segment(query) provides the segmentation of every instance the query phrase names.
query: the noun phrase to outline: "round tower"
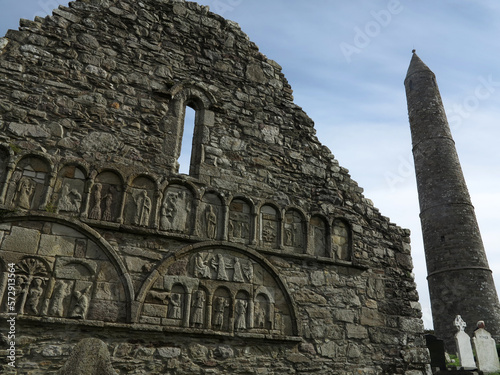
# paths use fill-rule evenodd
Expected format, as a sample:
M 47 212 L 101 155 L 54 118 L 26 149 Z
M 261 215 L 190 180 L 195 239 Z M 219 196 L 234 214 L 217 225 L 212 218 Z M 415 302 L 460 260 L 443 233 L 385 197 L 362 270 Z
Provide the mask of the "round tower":
M 484 320 L 488 331 L 498 340 L 500 336 L 500 306 L 491 271 L 488 264 L 475 214 L 468 191 L 434 74 L 413 51 L 413 54 L 404 84 L 405 84 L 420 208 L 420 215 L 428 276 L 428 284 L 435 332 L 438 337 L 444 339 L 447 347 L 454 347 L 454 336 L 456 329 L 453 324 L 456 315 L 461 315 L 468 325 L 468 333 L 471 334 L 478 320 Z

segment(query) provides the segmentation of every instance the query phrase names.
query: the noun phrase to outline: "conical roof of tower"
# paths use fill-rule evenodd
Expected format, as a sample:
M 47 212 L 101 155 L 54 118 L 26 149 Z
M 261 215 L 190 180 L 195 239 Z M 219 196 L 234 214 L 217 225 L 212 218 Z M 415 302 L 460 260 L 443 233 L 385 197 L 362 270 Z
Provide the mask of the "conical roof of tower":
M 412 50 L 413 54 L 407 73 L 406 78 L 410 77 L 412 75 L 417 72 L 424 71 L 426 71 L 432 74 L 434 73 L 429 69 L 429 68 L 418 56 L 415 52 L 415 50 Z

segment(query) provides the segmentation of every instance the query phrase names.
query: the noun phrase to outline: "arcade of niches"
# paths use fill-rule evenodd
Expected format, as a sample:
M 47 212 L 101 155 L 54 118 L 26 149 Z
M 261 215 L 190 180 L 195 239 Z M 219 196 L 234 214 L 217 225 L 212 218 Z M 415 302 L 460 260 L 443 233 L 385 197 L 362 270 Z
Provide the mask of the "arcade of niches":
M 87 341 L 100 353 L 101 374 L 276 374 L 367 375 L 384 374 L 427 375 L 428 358 L 412 264 L 409 232 L 384 217 L 316 135 L 313 121 L 293 101 L 292 90 L 278 64 L 264 56 L 236 24 L 194 3 L 180 0 L 78 0 L 57 9 L 46 19 L 21 20 L 19 30 L 10 30 L 0 41 L 0 129 L 0 319 L 9 317 L 8 289 L 15 291 L 17 370 L 0 361 L 4 373 L 68 374 L 73 353 L 88 353 Z M 189 173 L 179 173 L 182 140 L 192 142 Z M 187 107 L 195 112 L 192 135 L 184 127 Z

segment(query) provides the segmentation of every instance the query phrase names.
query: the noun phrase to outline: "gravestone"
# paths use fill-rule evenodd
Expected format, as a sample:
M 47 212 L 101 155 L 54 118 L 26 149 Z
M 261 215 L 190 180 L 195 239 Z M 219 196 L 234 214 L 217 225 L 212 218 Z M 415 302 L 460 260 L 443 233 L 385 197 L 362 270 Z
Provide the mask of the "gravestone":
M 430 355 L 431 359 L 431 368 L 438 368 L 441 370 L 446 370 L 446 363 L 445 356 L 444 341 L 437 338 L 436 336 L 428 334 L 429 335 L 425 335 L 426 345 L 429 350 Z
M 475 331 L 473 340 L 474 346 L 476 353 L 477 358 L 478 366 L 481 371 L 488 372 L 495 372 L 500 371 L 500 365 L 497 351 L 495 342 L 490 333 L 484 329 L 484 322 L 480 321 L 478 324 L 478 329 Z
M 455 335 L 455 340 L 457 348 L 458 356 L 460 360 L 461 366 L 465 368 L 475 368 L 476 366 L 473 353 L 469 334 L 465 333 L 466 323 L 461 317 L 460 315 L 457 315 L 455 319 L 454 324 L 457 328 L 458 331 Z

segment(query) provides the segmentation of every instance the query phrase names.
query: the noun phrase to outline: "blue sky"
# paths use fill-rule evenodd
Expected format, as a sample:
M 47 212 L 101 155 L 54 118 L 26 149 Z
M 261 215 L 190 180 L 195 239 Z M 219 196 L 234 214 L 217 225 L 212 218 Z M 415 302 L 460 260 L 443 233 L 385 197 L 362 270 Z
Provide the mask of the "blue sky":
M 346 167 L 377 208 L 393 222 L 412 231 L 412 251 L 417 285 L 424 314 L 424 324 L 428 329 L 432 326 L 426 279 L 426 272 L 419 218 L 418 200 L 411 153 L 411 142 L 403 83 L 413 48 L 436 75 L 483 237 L 488 258 L 498 288 L 500 284 L 499 220 L 500 204 L 500 152 L 498 146 L 500 135 L 500 3 L 496 0 L 445 0 L 439 1 L 375 0 L 342 1 L 338 0 L 199 0 L 200 4 L 210 6 L 210 10 L 236 22 L 264 54 L 279 63 L 294 92 L 295 103 L 303 108 L 315 122 L 319 140 L 329 147 L 342 166 Z M 0 18 L 0 36 L 9 28 L 17 28 L 19 18 L 33 19 L 35 15 L 44 16 L 59 4 L 68 4 L 60 0 L 3 0 Z

